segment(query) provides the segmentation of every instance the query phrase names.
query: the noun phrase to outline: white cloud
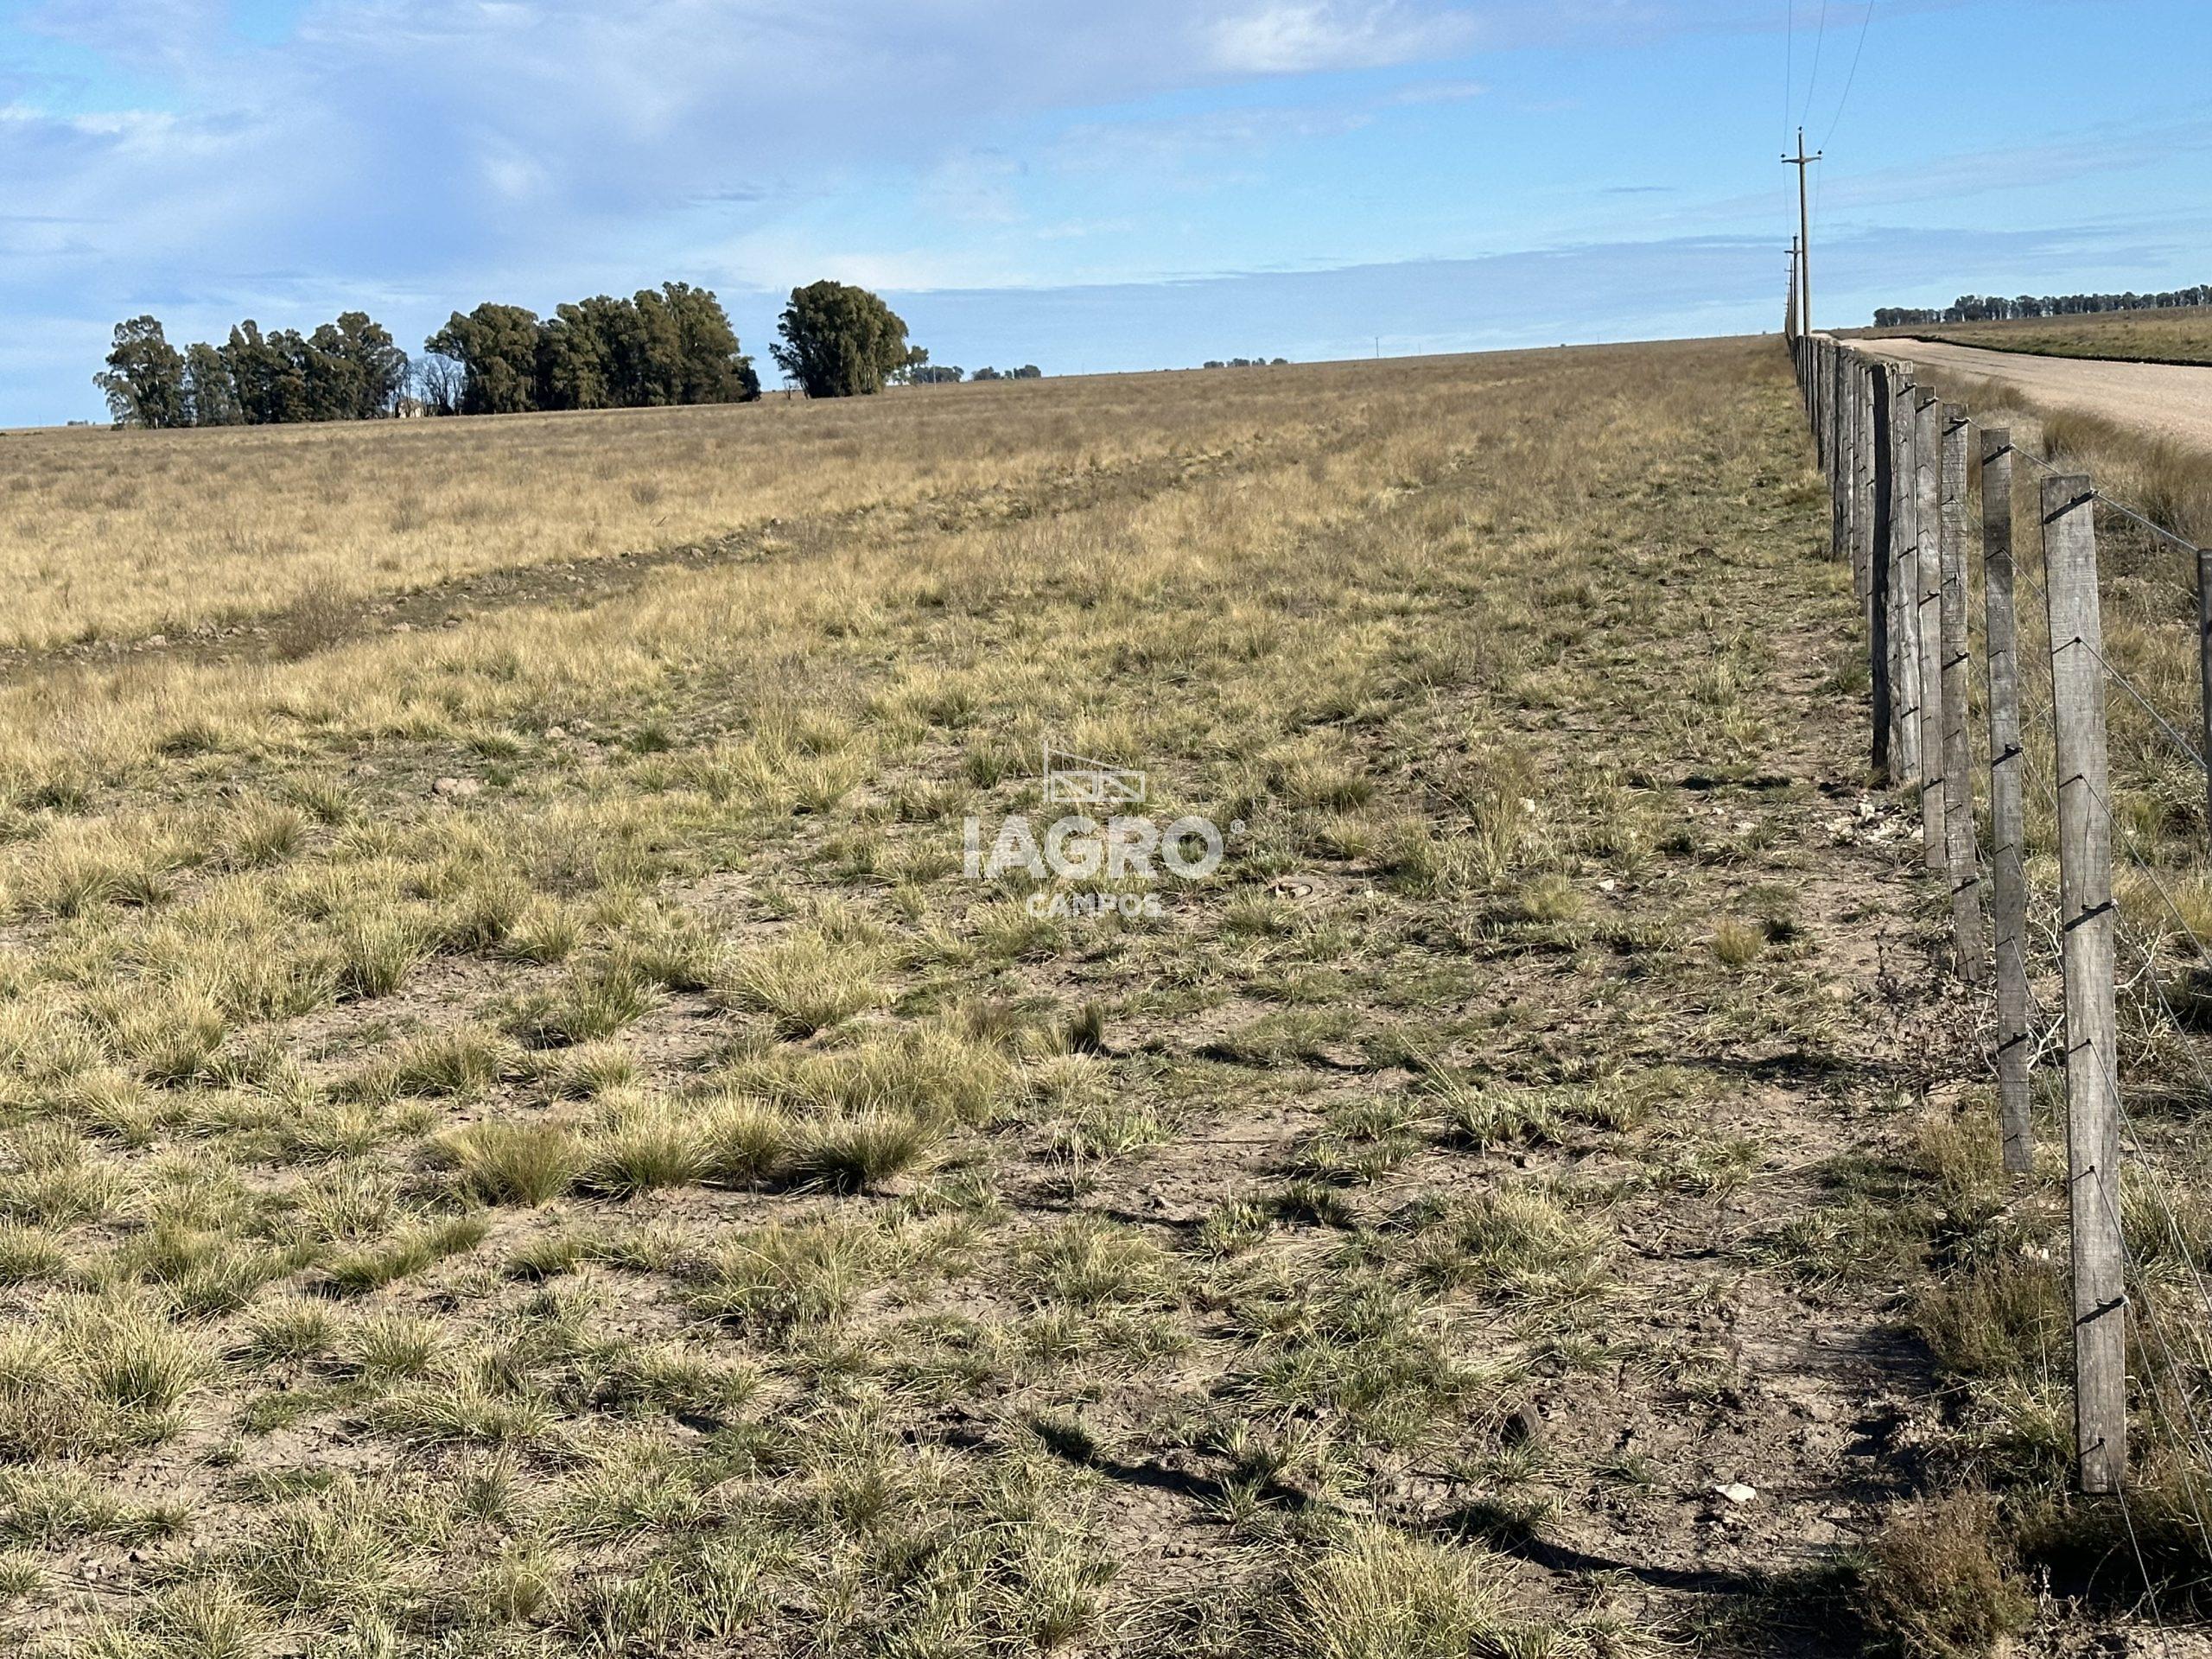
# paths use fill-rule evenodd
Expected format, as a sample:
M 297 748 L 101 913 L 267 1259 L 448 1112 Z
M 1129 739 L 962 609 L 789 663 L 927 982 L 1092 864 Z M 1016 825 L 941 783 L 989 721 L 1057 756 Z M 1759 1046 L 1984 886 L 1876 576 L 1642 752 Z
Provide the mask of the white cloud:
M 1420 11 L 1395 3 L 1342 3 L 1340 0 L 1281 0 L 1216 23 L 1211 32 L 1217 65 L 1231 74 L 1281 74 L 1380 67 L 1446 55 L 1471 45 L 1477 26 L 1470 14 L 1454 11 Z

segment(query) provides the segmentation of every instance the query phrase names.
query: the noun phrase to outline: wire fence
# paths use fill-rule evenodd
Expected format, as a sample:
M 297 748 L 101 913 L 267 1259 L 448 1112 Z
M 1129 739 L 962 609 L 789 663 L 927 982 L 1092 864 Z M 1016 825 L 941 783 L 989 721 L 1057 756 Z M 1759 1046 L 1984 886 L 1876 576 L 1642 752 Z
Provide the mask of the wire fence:
M 1864 627 L 1876 770 L 1919 804 L 1925 864 L 1948 884 L 1950 967 L 1976 995 L 1998 1090 L 2001 1156 L 2024 1203 L 2050 1185 L 2063 1150 L 2073 1352 L 2052 1373 L 2072 1394 L 2072 1475 L 2077 1490 L 2113 1498 L 2155 1620 L 2159 1549 L 2212 1561 L 2212 555 L 2075 468 L 1916 385 L 1910 367 L 1824 337 L 1792 335 L 1792 350 L 1830 495 L 1833 551 L 1851 564 Z

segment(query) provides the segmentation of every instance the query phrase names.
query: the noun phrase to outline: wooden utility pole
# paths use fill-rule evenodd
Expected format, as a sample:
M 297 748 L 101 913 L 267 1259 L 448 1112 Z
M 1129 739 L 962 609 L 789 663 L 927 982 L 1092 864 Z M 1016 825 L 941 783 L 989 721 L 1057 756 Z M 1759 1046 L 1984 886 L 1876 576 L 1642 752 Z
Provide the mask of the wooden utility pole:
M 1789 289 L 1785 307 L 1784 333 L 1789 341 L 1794 346 L 1801 333 L 1798 323 L 1799 304 L 1799 274 L 1798 268 L 1799 245 L 1796 238 L 1793 238 L 1789 251 Z
M 1797 261 L 1799 303 L 1798 315 L 1800 330 L 1809 334 L 1813 330 L 1809 276 L 1809 223 L 1807 196 L 1807 167 L 1821 159 L 1821 151 L 1806 155 L 1803 147 L 1803 130 L 1798 129 L 1797 154 L 1794 156 L 1785 155 L 1781 158 L 1783 163 L 1797 167 L 1801 226 L 1798 245 L 1800 251 Z

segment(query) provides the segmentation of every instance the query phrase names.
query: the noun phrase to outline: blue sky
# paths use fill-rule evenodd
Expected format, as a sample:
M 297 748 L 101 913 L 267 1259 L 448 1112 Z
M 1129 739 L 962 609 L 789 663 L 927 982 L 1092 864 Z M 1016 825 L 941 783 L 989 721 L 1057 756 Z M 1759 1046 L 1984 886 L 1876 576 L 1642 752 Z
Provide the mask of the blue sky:
M 99 415 L 91 379 L 116 320 L 151 310 L 177 340 L 221 337 L 238 318 L 305 328 L 346 308 L 367 308 L 412 349 L 451 310 L 493 298 L 532 306 L 680 278 L 715 287 L 762 360 L 784 290 L 826 275 L 882 289 L 940 363 L 1040 364 L 1049 373 L 1172 366 L 1230 354 L 1314 358 L 1521 345 L 1755 330 L 1776 324 L 1796 207 L 1779 155 L 1800 119 L 1819 148 L 1815 315 L 1859 322 L 1876 303 L 1936 303 L 1964 291 L 2167 287 L 2212 279 L 2211 124 L 2201 85 L 2212 60 L 2212 8 L 2187 0 L 0 0 L 0 425 Z

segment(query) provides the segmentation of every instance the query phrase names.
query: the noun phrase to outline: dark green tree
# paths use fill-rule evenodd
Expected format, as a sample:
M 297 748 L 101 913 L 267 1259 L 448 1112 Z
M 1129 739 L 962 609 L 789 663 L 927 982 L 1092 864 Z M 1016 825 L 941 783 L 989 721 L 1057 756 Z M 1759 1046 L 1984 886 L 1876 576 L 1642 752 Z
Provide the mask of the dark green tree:
M 779 322 L 783 342 L 772 347 L 778 365 L 801 385 L 810 397 L 861 395 L 877 392 L 907 357 L 906 326 L 879 296 L 865 289 L 830 280 L 794 289 Z
M 93 376 L 118 424 L 163 429 L 182 425 L 188 419 L 184 356 L 167 342 L 161 322 L 150 315 L 142 315 L 116 325 L 106 370 Z
M 454 312 L 446 325 L 426 341 L 425 351 L 456 359 L 462 366 L 461 411 L 466 414 L 518 412 L 534 408 L 539 324 L 535 314 L 521 308 L 486 302 L 467 315 Z
M 289 341 L 297 340 L 296 334 L 264 337 L 252 319 L 234 327 L 220 354 L 229 372 L 241 418 L 248 423 L 274 423 L 306 419 L 308 406 L 307 387 L 295 353 L 288 349 Z
M 540 407 L 550 410 L 585 410 L 607 407 L 618 401 L 616 353 L 620 335 L 619 317 L 628 303 L 601 296 L 580 302 L 563 303 L 540 326 L 537 353 L 537 400 Z
M 189 423 L 198 426 L 216 426 L 238 423 L 244 418 L 229 370 L 219 348 L 201 341 L 187 346 L 184 356 L 186 413 Z
M 309 341 L 295 328 L 272 332 L 264 339 L 272 372 L 270 420 L 285 423 L 325 418 L 321 410 L 332 375 L 326 366 L 312 362 Z
M 358 365 L 350 358 L 337 325 L 325 322 L 303 339 L 294 333 L 283 337 L 306 390 L 307 419 L 317 422 L 353 419 L 365 395 Z
M 632 406 L 666 406 L 683 402 L 684 360 L 682 323 L 663 294 L 647 289 L 639 291 L 631 303 L 636 318 L 629 401 Z
M 409 359 L 388 330 L 361 311 L 341 313 L 327 336 L 319 328 L 316 337 L 321 349 L 337 356 L 346 367 L 340 378 L 350 394 L 342 413 L 334 418 L 372 419 L 391 414 L 405 391 L 409 375 Z
M 582 302 L 581 311 L 596 334 L 607 367 L 607 404 L 620 407 L 642 407 L 650 401 L 656 375 L 652 348 L 634 300 L 599 295 Z
M 677 355 L 677 403 L 710 404 L 751 401 L 760 395 L 759 381 L 749 358 L 740 350 L 738 339 L 715 294 L 677 281 L 664 283 L 658 299 L 674 326 Z M 648 296 L 638 296 L 639 309 L 645 312 Z
M 759 383 L 715 294 L 673 281 L 626 300 L 601 296 L 560 307 L 539 328 L 537 362 L 537 397 L 540 406 L 551 409 L 656 406 L 744 401 L 759 396 Z

